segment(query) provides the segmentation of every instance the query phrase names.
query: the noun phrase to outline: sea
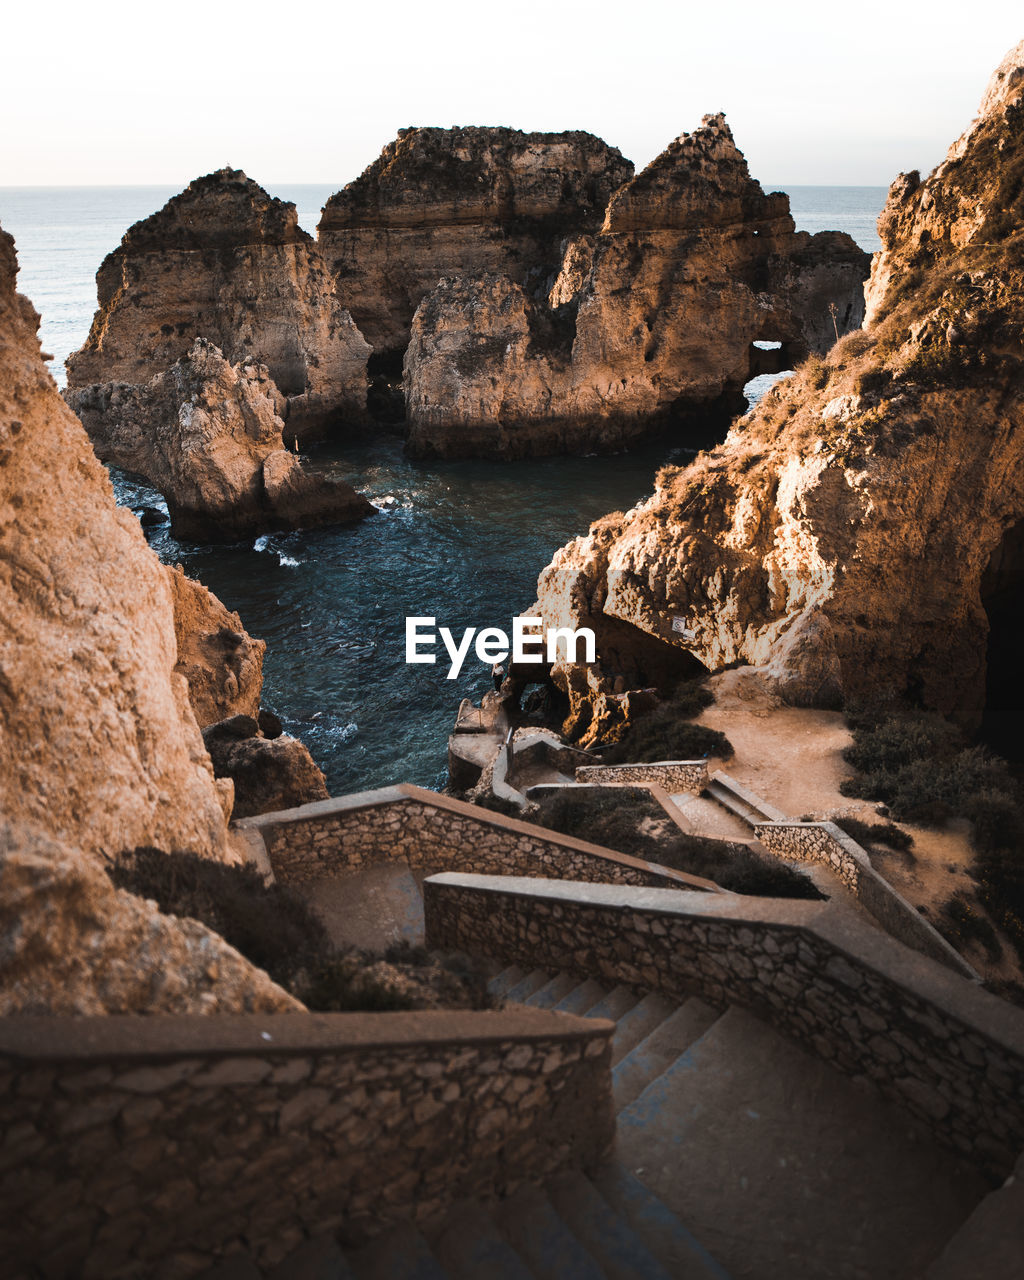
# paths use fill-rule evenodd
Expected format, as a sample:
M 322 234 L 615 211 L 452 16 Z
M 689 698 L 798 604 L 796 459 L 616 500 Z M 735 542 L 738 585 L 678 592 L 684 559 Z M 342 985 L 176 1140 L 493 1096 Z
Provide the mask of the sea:
M 405 663 L 405 617 L 433 617 L 460 637 L 464 627 L 511 627 L 511 619 L 534 602 L 537 577 L 557 549 L 607 512 L 628 509 L 651 492 L 658 467 L 687 461 L 694 449 L 665 440 L 617 456 L 560 458 L 504 463 L 466 462 L 415 463 L 405 457 L 399 436 L 384 432 L 370 444 L 319 447 L 315 463 L 345 477 L 377 505 L 377 514 L 352 527 L 266 536 L 230 546 L 206 546 L 174 540 L 165 521 L 146 528 L 151 545 L 163 562 L 182 565 L 240 614 L 247 631 L 267 641 L 263 702 L 310 748 L 335 795 L 406 781 L 439 789 L 446 781 L 446 741 L 462 698 L 478 699 L 492 686 L 489 669 L 470 656 L 458 678 L 450 679 L 442 645 L 435 665 Z M 20 265 L 18 286 L 42 314 L 41 339 L 57 384 L 64 386 L 64 359 L 85 341 L 96 305 L 95 273 L 130 225 L 160 208 L 178 188 L 140 187 L 0 187 L 0 225 L 15 237 Z M 768 188 L 788 191 L 798 230 L 845 230 L 870 253 L 880 247 L 874 226 L 887 194 L 884 187 L 795 186 Z M 273 194 L 296 204 L 301 225 L 314 234 L 322 206 L 336 187 L 310 184 L 269 188 Z M 160 495 L 133 476 L 112 470 L 118 501 L 136 510 L 167 511 Z M 752 404 L 779 374 L 754 379 L 746 390 Z

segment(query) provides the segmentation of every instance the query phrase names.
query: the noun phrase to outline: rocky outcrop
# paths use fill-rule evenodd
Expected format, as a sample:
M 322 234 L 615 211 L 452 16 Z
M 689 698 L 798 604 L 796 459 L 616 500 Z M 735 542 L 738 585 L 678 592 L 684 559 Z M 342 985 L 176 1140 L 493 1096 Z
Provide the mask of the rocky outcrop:
M 272 735 L 263 732 L 263 722 L 244 715 L 236 715 L 204 729 L 203 736 L 217 777 L 232 781 L 234 793 L 233 818 L 240 819 L 263 813 L 287 809 L 329 798 L 324 776 L 301 741 L 278 731 Z
M 254 718 L 259 715 L 266 642 L 252 637 L 246 632 L 238 614 L 229 610 L 202 583 L 188 577 L 180 566 L 166 568 L 172 592 L 177 656 L 175 671 L 187 680 L 190 703 L 200 729 L 238 714 Z
M 706 116 L 700 129 L 676 139 L 662 155 L 612 196 L 599 235 L 571 238 L 546 303 L 531 297 L 511 279 L 467 274 L 442 281 L 416 311 L 405 367 L 410 450 L 424 456 L 507 456 L 617 448 L 697 412 L 730 415 L 745 405 L 741 390 L 754 372 L 786 367 L 862 321 L 862 285 L 870 260 L 845 233 L 796 233 L 785 194 L 766 194 L 751 176 L 723 116 Z M 755 348 L 756 341 L 782 344 L 774 353 Z
M 112 383 L 144 386 L 186 354 L 198 336 L 218 346 L 231 364 L 251 360 L 265 364 L 285 400 L 280 408 L 287 419 L 289 438 L 321 433 L 334 421 L 363 421 L 366 407 L 366 364 L 370 349 L 334 293 L 334 284 L 310 236 L 299 227 L 294 205 L 272 198 L 239 170 L 224 169 L 196 180 L 158 212 L 130 227 L 120 246 L 105 258 L 97 275 L 99 305 L 87 343 L 68 360 L 69 401 L 77 408 L 84 390 Z
M 174 603 L 192 592 L 158 562 L 133 514 L 117 506 L 107 473 L 96 458 L 80 423 L 61 399 L 40 357 L 35 310 L 13 290 L 17 268 L 12 239 L 0 231 L 0 811 L 0 1014 L 199 1013 L 295 1010 L 297 1003 L 214 934 L 197 924 L 163 917 L 150 903 L 114 889 L 102 868 L 105 859 L 141 845 L 229 859 L 225 823 L 233 792 L 230 780 L 216 780 L 190 703 L 188 682 L 178 667 Z M 215 614 L 214 600 L 192 601 L 192 613 Z M 250 687 L 254 676 L 242 662 L 239 671 Z
M 36 316 L 29 303 L 14 292 L 16 260 L 10 236 L 0 235 L 0 710 L 0 807 L 10 820 L 30 819 L 60 841 L 96 854 L 145 844 L 217 855 L 224 847 L 225 823 L 217 788 L 190 705 L 186 680 L 174 673 L 177 660 L 172 592 L 166 572 L 147 545 L 136 517 L 116 505 L 111 485 L 78 420 L 61 400 L 40 357 Z
M 265 532 L 350 522 L 374 512 L 371 504 L 342 479 L 308 471 L 284 443 L 286 403 L 265 366 L 250 358 L 231 365 L 218 347 L 198 337 L 184 356 L 144 385 L 109 383 L 82 388 L 70 397 L 101 459 L 143 476 L 166 497 L 174 536 L 206 542 L 238 540 Z
M 859 294 L 868 259 L 845 235 L 795 233 L 784 195 L 766 196 L 752 179 L 722 117 L 707 117 L 701 129 L 679 139 L 647 169 L 613 195 L 600 236 L 571 240 L 546 308 L 491 280 L 445 283 L 420 307 L 406 364 L 411 447 L 417 452 L 519 454 L 619 447 L 690 409 L 742 404 L 741 388 L 752 373 L 762 371 L 765 355 L 752 345 L 763 339 L 783 343 L 778 368 L 810 349 L 823 349 L 834 334 L 830 303 L 842 328 L 857 324 L 861 314 Z
M 0 1016 L 46 1014 L 85 1016 L 110 1013 L 206 1014 L 300 1012 L 304 1007 L 217 935 L 195 920 L 169 917 L 159 912 L 154 903 L 114 887 L 103 868 L 79 851 L 51 839 L 35 828 L 0 820 Z
M 661 682 L 645 679 L 657 663 L 680 674 L 695 658 L 709 669 L 740 661 L 763 668 L 770 684 L 791 703 L 825 705 L 884 686 L 973 726 L 986 698 L 986 646 L 994 600 L 1024 583 L 1024 366 L 1020 337 L 1024 324 L 1024 279 L 1018 243 L 1024 210 L 1024 119 L 1019 46 L 986 96 L 984 112 L 928 181 L 901 174 L 879 223 L 883 244 L 868 289 L 872 309 L 865 331 L 846 336 L 823 360 L 812 359 L 735 425 L 725 443 L 684 468 L 667 468 L 658 475 L 654 495 L 628 513 L 610 516 L 558 553 L 540 578 L 540 607 L 547 623 L 593 625 L 601 664 L 589 672 L 587 702 L 614 690 L 616 676 L 628 669 L 630 686 Z M 561 670 L 555 680 L 576 690 L 582 684 L 575 672 Z
M 412 317 L 422 298 L 444 277 L 499 272 L 524 285 L 545 291 L 558 267 L 563 239 L 598 229 L 611 193 L 632 176 L 633 166 L 614 148 L 585 132 L 527 133 L 507 128 L 405 128 L 366 171 L 326 203 L 318 230 L 319 247 L 338 283 L 338 292 L 377 355 L 402 354 L 409 340 Z

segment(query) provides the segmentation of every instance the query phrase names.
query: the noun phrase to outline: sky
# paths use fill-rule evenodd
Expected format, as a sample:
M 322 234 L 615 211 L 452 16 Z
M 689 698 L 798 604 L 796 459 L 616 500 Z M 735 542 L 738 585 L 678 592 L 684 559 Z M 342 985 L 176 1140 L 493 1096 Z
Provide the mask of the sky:
M 302 4 L 181 0 L 163 6 L 144 0 L 51 1 L 41 10 L 22 1 L 4 15 L 4 67 L 0 75 L 0 185 L 175 184 L 230 163 L 267 186 L 309 182 L 345 184 L 363 170 L 402 126 L 488 124 L 535 130 L 583 129 L 596 133 L 642 167 L 679 133 L 695 129 L 704 113 L 724 110 L 754 175 L 772 186 L 811 184 L 887 185 L 900 170 L 932 168 L 971 121 L 990 72 L 1024 33 L 1021 0 L 964 3 L 863 0 L 856 4 L 729 0 L 671 3 L 646 0 L 426 0 L 389 3 L 307 0 Z

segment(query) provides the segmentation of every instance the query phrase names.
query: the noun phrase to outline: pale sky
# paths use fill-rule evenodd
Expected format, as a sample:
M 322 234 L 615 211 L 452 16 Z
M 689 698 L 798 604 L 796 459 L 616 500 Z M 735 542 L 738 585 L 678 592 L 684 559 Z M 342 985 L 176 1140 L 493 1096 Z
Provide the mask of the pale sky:
M 0 78 L 0 185 L 184 184 L 229 162 L 265 185 L 349 182 L 404 125 L 503 124 L 529 130 L 584 129 L 599 135 L 641 166 L 708 112 L 724 110 L 754 175 L 768 184 L 886 185 L 901 169 L 930 169 L 973 117 L 989 73 L 1024 34 L 1021 0 L 918 4 L 910 0 L 863 0 L 856 4 L 780 0 L 671 3 L 648 0 L 423 0 L 419 3 L 280 2 L 104 0 L 84 4 L 53 0 L 41 9 L 21 0 L 4 14 L 4 65 Z

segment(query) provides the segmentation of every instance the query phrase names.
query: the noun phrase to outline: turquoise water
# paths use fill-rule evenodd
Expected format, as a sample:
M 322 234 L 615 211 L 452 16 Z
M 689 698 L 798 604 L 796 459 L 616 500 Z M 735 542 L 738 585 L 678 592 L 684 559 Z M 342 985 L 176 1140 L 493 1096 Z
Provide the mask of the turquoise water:
M 404 661 L 404 620 L 407 615 L 434 616 L 459 635 L 464 627 L 510 627 L 511 617 L 533 602 L 537 576 L 557 548 L 606 512 L 628 508 L 649 493 L 657 466 L 686 460 L 688 452 L 664 443 L 621 456 L 496 464 L 469 462 L 417 465 L 405 458 L 399 438 L 384 435 L 372 444 L 317 455 L 381 505 L 379 513 L 354 527 L 279 535 L 232 547 L 205 547 L 176 542 L 164 523 L 147 533 L 164 562 L 181 563 L 241 615 L 249 632 L 268 640 L 264 702 L 307 742 L 335 794 L 405 780 L 433 787 L 444 783 L 446 739 L 462 696 L 478 697 L 490 686 L 489 671 L 471 656 L 459 680 L 446 680 L 447 663 L 407 667 Z M 95 270 L 131 223 L 161 207 L 174 189 L 150 188 L 0 188 L 0 224 L 16 238 L 21 266 L 19 285 L 41 311 L 43 348 L 54 355 L 57 376 L 65 356 L 82 345 L 95 308 Z M 792 188 L 790 195 L 798 228 L 847 230 L 867 249 L 878 248 L 872 227 L 886 195 L 883 188 Z M 296 202 L 302 224 L 313 232 L 329 186 L 275 188 L 273 194 Z M 160 496 L 124 476 L 114 476 L 120 501 L 165 509 Z

